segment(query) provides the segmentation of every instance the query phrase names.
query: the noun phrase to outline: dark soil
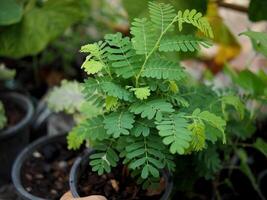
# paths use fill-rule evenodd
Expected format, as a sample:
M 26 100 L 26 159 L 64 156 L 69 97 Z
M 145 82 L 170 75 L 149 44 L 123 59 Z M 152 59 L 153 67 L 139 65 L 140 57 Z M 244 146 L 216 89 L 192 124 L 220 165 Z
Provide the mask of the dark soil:
M 7 124 L 4 129 L 4 130 L 9 128 L 10 127 L 14 126 L 20 122 L 24 117 L 26 113 L 20 106 L 16 104 L 11 101 L 9 101 L 5 99 L 2 100 L 2 101 L 4 105 L 5 112 L 7 119 Z
M 127 175 L 124 176 L 125 169 L 123 166 L 119 166 L 113 169 L 111 173 L 102 175 L 100 176 L 96 173 L 91 171 L 91 167 L 88 165 L 80 179 L 78 186 L 78 190 L 79 194 L 83 197 L 93 195 L 101 195 L 105 196 L 109 200 L 157 200 L 161 199 L 162 189 L 164 186 L 164 181 L 162 181 L 161 188 L 157 191 L 148 191 L 142 190 L 141 186 L 136 184 L 136 181 L 131 176 Z
M 42 148 L 34 152 L 31 156 L 25 163 L 22 168 L 22 184 L 27 191 L 33 195 L 44 198 L 52 200 L 58 200 L 63 194 L 69 190 L 69 186 L 68 182 L 70 169 L 77 156 L 80 152 L 70 151 L 67 148 L 66 142 L 60 142 L 49 144 Z

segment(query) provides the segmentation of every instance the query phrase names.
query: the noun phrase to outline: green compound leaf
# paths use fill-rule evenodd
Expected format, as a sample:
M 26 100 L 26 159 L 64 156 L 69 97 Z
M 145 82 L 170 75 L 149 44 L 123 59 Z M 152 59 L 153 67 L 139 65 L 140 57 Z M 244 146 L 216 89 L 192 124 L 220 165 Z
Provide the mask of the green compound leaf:
M 111 62 L 112 68 L 118 76 L 122 76 L 124 78 L 128 78 L 134 76 L 140 68 L 142 60 L 140 57 L 135 54 L 135 50 L 133 49 L 132 44 L 129 38 L 125 37 L 123 38 L 121 33 L 118 33 L 114 34 L 109 34 L 104 37 L 106 41 L 110 46 L 106 49 L 108 53 L 108 58 Z
M 196 27 L 201 31 L 207 36 L 211 38 L 213 38 L 214 37 L 212 29 L 208 21 L 201 13 L 196 11 L 195 9 L 191 10 L 186 9 L 184 12 L 180 11 L 178 11 L 177 22 L 178 20 L 178 25 L 180 32 L 183 28 L 183 24 L 186 23 L 192 24 L 192 25 Z
M 108 138 L 109 136 L 104 128 L 104 124 L 103 122 L 104 118 L 102 116 L 98 116 L 90 119 L 88 119 L 75 126 L 69 134 L 67 138 L 68 144 L 68 148 L 71 149 L 79 149 L 79 148 L 84 141 L 94 141 L 99 140 L 101 141 Z
M 228 96 L 224 96 L 221 98 L 222 104 L 222 109 L 224 113 L 225 116 L 227 112 L 226 111 L 226 106 L 228 105 L 232 106 L 237 110 L 239 114 L 241 119 L 243 119 L 244 118 L 245 108 L 244 104 L 243 104 L 238 96 L 234 96 L 230 95 Z
M 154 47 L 156 43 L 157 39 L 153 30 L 153 25 L 150 21 L 145 18 L 140 19 L 136 18 L 132 24 L 131 30 L 131 34 L 133 35 L 132 43 L 137 54 L 144 55 L 148 56 L 148 55 Z
M 141 75 L 143 77 L 160 79 L 173 80 L 180 80 L 184 78 L 186 74 L 185 73 L 183 68 L 177 63 L 170 61 L 157 58 L 152 58 L 147 64 L 144 70 Z
M 133 128 L 134 119 L 134 115 L 128 112 L 127 112 L 121 111 L 123 112 L 117 112 L 107 115 L 104 120 L 105 128 L 107 130 L 107 134 L 111 135 L 115 138 L 121 137 L 119 136 L 121 135 L 128 135 L 130 134 L 129 130 Z
M 149 136 L 150 132 L 150 128 L 153 127 L 153 124 L 151 124 L 152 122 L 148 120 L 144 119 L 140 120 L 136 120 L 134 126 L 132 130 L 132 132 L 136 137 L 140 137 L 138 136 L 143 135 L 145 137 Z
M 146 179 L 150 176 L 157 178 L 159 178 L 159 171 L 166 166 L 166 161 L 171 163 L 172 162 L 172 158 L 168 159 L 164 153 L 163 153 L 165 150 L 165 146 L 162 144 L 161 139 L 159 136 L 150 135 L 149 137 L 145 137 L 141 136 L 133 139 L 136 142 L 128 144 L 125 149 L 126 160 L 128 160 L 129 164 L 129 168 L 135 170 L 140 169 L 141 171 L 141 175 L 142 179 Z
M 191 124 L 190 124 L 188 128 L 192 133 L 192 140 L 190 145 L 190 149 L 192 149 L 194 151 L 200 151 L 204 149 L 205 147 L 205 142 L 206 138 L 205 131 L 205 126 L 203 122 L 201 121 L 196 120 Z
M 200 176 L 204 176 L 207 179 L 212 179 L 217 172 L 222 168 L 222 165 L 219 154 L 217 151 L 215 146 L 209 146 L 206 150 L 200 151 L 196 156 L 196 161 L 195 159 L 196 165 L 196 169 L 198 173 Z
M 98 61 L 92 60 L 87 60 L 89 61 L 85 61 L 82 66 L 83 69 L 84 67 L 84 70 L 88 75 L 97 73 L 101 71 L 103 69 L 104 65 L 104 64 Z
M 163 139 L 163 143 L 166 145 L 170 145 L 170 152 L 173 154 L 177 153 L 180 154 L 184 154 L 187 148 L 189 148 L 190 144 L 192 140 L 192 134 L 188 129 L 189 123 L 184 117 L 183 119 L 184 115 L 183 113 L 179 114 L 173 114 L 166 117 L 160 122 L 157 122 L 157 129 L 159 130 L 159 134 Z
M 211 44 L 208 40 L 191 35 L 178 35 L 180 36 L 170 37 L 163 38 L 160 44 L 159 51 L 167 52 L 171 52 L 175 51 L 180 52 L 190 52 L 199 51 L 201 46 L 207 48 L 208 48 L 212 45 Z
M 120 86 L 120 85 L 113 82 L 109 80 L 102 80 L 101 82 L 101 86 L 104 92 L 105 92 L 110 96 L 116 97 L 123 100 L 128 101 L 132 101 L 133 97 L 131 93 L 127 90 Z
M 127 101 L 132 101 L 133 97 L 133 94 L 118 84 L 114 83 L 115 82 L 108 78 L 100 78 L 92 79 L 94 78 L 90 78 L 85 81 L 84 87 L 84 91 L 88 100 L 94 102 L 95 104 L 102 105 L 108 95 L 109 96 L 116 97 L 116 98 Z
M 147 99 L 150 95 L 150 91 L 149 87 L 143 87 L 141 88 L 134 88 L 130 89 L 135 92 L 134 93 L 136 97 L 137 98 L 141 100 L 143 100 Z
M 83 132 L 80 132 L 80 129 L 78 127 L 74 127 L 76 128 L 73 128 L 71 132 L 69 132 L 67 137 L 68 149 L 71 150 L 78 150 L 84 142 Z
M 161 35 L 164 31 L 174 19 L 175 15 L 175 11 L 173 7 L 169 4 L 157 3 L 153 2 L 149 2 L 149 11 L 151 20 L 153 23 L 153 25 L 160 31 Z
M 267 144 L 263 139 L 259 138 L 258 137 L 256 141 L 253 145 L 253 147 L 260 151 L 266 158 L 267 156 Z
M 156 119 L 156 120 L 160 121 L 162 118 L 162 114 L 165 113 L 171 113 L 175 111 L 170 103 L 167 102 L 163 100 L 151 100 L 153 101 L 143 102 L 139 102 L 135 103 L 131 106 L 130 107 L 130 112 L 132 112 L 135 114 L 141 114 L 141 117 L 151 119 L 155 117 Z
M 119 103 L 118 102 L 118 98 L 110 96 L 107 96 L 105 102 L 106 106 L 106 110 L 108 111 L 112 111 L 117 109 L 115 108 L 117 108 Z
M 205 111 L 201 112 L 200 109 L 196 109 L 193 113 L 192 116 L 199 119 L 203 121 L 209 125 L 217 129 L 221 132 L 223 139 L 223 143 L 226 143 L 226 139 L 224 131 L 226 126 L 226 121 L 220 117 L 215 115 L 215 114 L 208 112 L 210 111 Z
M 91 161 L 90 162 L 91 168 L 92 166 L 92 171 L 94 171 L 98 173 L 98 175 L 101 175 L 105 173 L 110 173 L 111 171 L 111 167 L 116 167 L 119 160 L 119 157 L 116 151 L 112 148 L 111 147 L 112 142 L 103 141 L 101 145 L 95 146 L 94 145 L 94 149 L 96 149 L 97 153 L 95 153 L 90 156 Z

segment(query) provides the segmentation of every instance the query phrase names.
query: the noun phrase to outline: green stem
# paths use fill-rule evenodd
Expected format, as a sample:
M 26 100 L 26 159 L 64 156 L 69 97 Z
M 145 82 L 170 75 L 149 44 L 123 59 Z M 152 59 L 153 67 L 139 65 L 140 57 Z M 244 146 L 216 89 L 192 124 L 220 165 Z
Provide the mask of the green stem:
M 151 56 L 157 49 L 158 48 L 162 38 L 171 27 L 177 20 L 177 16 L 176 15 L 170 24 L 169 24 L 161 34 L 159 38 L 153 48 L 146 57 L 144 62 L 137 76 L 136 77 L 136 84 L 135 82 L 136 87 L 138 87 L 139 79 L 141 75 L 144 70 L 146 63 L 147 65 L 148 60 Z

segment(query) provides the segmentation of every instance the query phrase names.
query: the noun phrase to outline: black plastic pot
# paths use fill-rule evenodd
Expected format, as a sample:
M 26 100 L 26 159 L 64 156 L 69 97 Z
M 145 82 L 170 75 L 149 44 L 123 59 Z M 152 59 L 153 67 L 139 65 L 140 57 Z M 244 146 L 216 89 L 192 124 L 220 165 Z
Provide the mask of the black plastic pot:
M 92 154 L 93 150 L 89 150 L 86 154 L 77 158 L 73 165 L 70 173 L 70 177 L 69 181 L 71 193 L 72 193 L 73 197 L 78 198 L 80 197 L 78 190 L 78 181 L 80 177 L 83 173 L 86 168 L 87 165 L 89 164 L 90 154 Z M 163 171 L 163 176 L 165 180 L 165 188 L 166 188 L 160 200 L 167 200 L 169 199 L 173 188 L 173 184 L 171 176 L 168 172 Z
M 264 170 L 264 171 L 260 173 L 258 179 L 258 183 L 259 189 L 262 195 L 266 200 L 267 198 L 267 189 L 266 191 L 267 183 L 267 170 Z
M 66 140 L 66 134 L 60 134 L 62 135 L 52 136 L 46 136 L 39 139 L 34 142 L 24 149 L 16 159 L 12 169 L 12 178 L 13 184 L 19 196 L 24 200 L 50 200 L 44 198 L 35 196 L 31 194 L 27 191 L 26 190 L 22 184 L 21 177 L 22 169 L 23 165 L 25 162 L 32 154 L 34 152 L 38 149 L 40 149 L 48 145 L 49 144 L 57 143 L 57 142 Z
M 9 93 L 0 93 L 0 100 L 2 100 L 5 106 L 5 102 L 11 102 L 25 112 L 25 116 L 17 124 L 1 131 L 0 132 L 0 185 L 7 183 L 11 180 L 11 171 L 12 165 L 16 157 L 21 150 L 28 144 L 29 140 L 29 129 L 32 118 L 34 113 L 34 109 L 32 103 L 27 97 L 23 95 L 18 93 L 11 92 Z

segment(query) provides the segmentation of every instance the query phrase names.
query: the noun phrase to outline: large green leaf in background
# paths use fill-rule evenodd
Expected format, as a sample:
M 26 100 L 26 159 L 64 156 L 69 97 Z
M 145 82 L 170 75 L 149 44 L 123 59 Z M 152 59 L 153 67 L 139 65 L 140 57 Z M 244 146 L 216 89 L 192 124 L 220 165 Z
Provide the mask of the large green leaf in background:
M 267 33 L 251 31 L 247 31 L 247 32 L 242 33 L 239 35 L 244 35 L 248 36 L 251 40 L 253 47 L 255 50 L 256 51 L 262 54 L 267 57 Z
M 257 22 L 255 21 L 267 20 L 267 14 L 266 10 L 267 6 L 267 1 L 265 0 L 251 0 L 250 3 L 248 12 L 249 18 L 252 21 Z
M 23 11 L 22 5 L 18 4 L 15 0 L 0 0 L 0 26 L 3 25 L 10 25 L 16 23 L 20 21 L 22 17 Z
M 129 20 L 131 21 L 135 18 L 139 17 L 143 17 L 149 12 L 145 12 L 148 10 L 148 2 L 151 1 L 161 2 L 170 4 L 174 6 L 177 11 L 180 10 L 191 9 L 195 9 L 200 12 L 204 13 L 206 12 L 208 0 L 140 0 L 136 1 L 130 0 L 122 0 L 124 6 L 129 16 Z
M 19 23 L 5 27 L 0 28 L 0 56 L 3 56 L 15 58 L 19 58 L 30 55 L 34 55 L 38 53 L 46 47 L 48 43 L 56 38 L 64 32 L 69 26 L 78 21 L 82 19 L 88 14 L 89 10 L 88 0 L 48 0 L 40 7 L 35 6 L 35 1 L 30 1 L 32 6 L 26 6 L 25 13 L 22 20 Z

